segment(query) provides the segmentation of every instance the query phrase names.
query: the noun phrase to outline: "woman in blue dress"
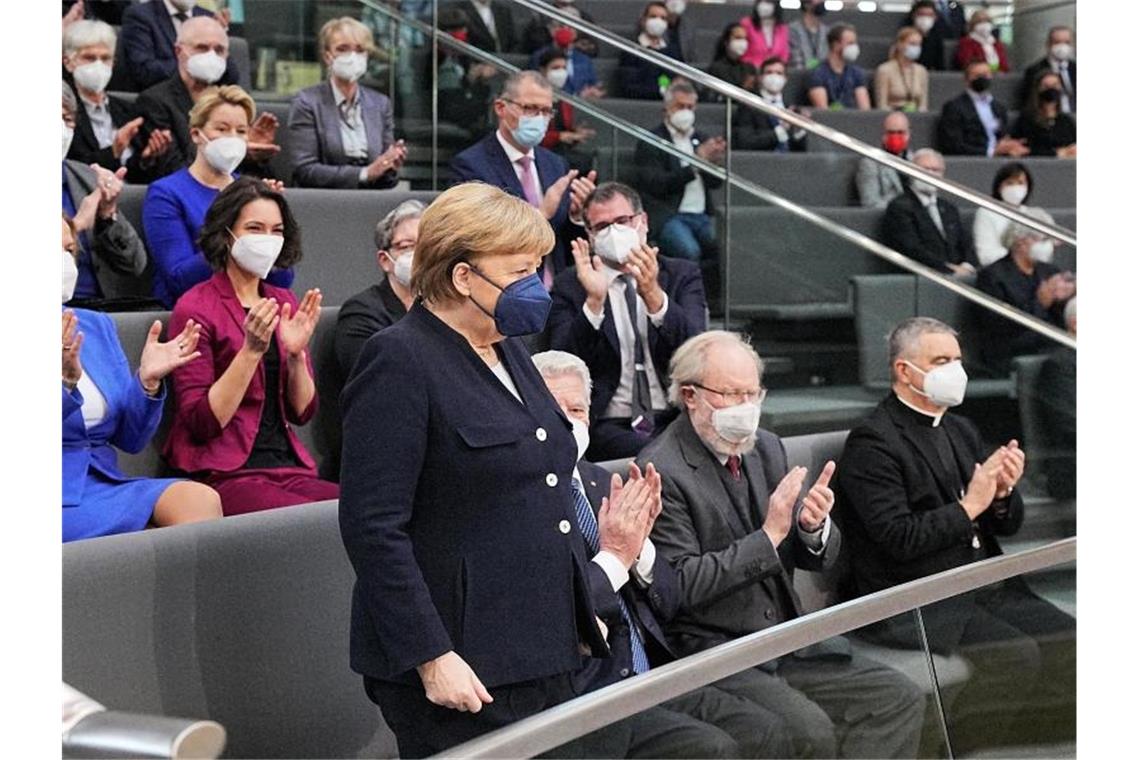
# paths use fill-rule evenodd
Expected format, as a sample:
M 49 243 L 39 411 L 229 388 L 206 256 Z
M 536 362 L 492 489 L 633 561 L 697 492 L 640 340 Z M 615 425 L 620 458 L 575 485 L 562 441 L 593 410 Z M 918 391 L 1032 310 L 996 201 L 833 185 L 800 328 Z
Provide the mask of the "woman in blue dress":
M 63 541 L 141 530 L 148 525 L 163 526 L 221 517 L 218 493 L 203 484 L 177 479 L 129 478 L 119 470 L 114 446 L 132 453 L 140 451 L 154 435 L 161 419 L 165 395 L 162 379 L 174 369 L 198 357 L 199 326 L 191 322 L 176 338 L 162 344 L 158 339 L 162 326 L 158 321 L 151 327 L 136 374 L 131 372 L 112 321 L 106 314 L 80 309 L 64 309 L 62 317 L 62 471 Z M 63 303 L 70 299 L 76 278 L 74 229 L 65 216 L 63 226 Z

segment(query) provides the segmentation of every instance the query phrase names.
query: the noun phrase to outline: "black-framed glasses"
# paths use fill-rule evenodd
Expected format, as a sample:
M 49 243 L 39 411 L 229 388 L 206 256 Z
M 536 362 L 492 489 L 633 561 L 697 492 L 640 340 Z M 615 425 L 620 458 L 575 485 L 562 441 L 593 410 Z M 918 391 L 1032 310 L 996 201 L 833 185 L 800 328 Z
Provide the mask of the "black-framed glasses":
M 616 224 L 627 226 L 631 226 L 631 222 L 637 218 L 640 214 L 632 214 L 619 216 L 611 220 L 591 226 L 587 226 L 587 231 L 591 234 L 595 235 L 599 234 L 611 225 Z
M 502 97 L 503 101 L 517 106 L 521 111 L 524 116 L 532 117 L 537 116 L 542 116 L 548 119 L 553 116 L 553 107 L 542 107 L 531 104 L 523 104 L 505 97 Z
M 744 403 L 758 403 L 763 401 L 766 396 L 767 390 L 762 384 L 758 389 L 752 390 L 726 390 L 724 391 L 711 388 L 698 383 L 690 383 L 695 387 L 700 388 L 716 395 L 733 405 Z

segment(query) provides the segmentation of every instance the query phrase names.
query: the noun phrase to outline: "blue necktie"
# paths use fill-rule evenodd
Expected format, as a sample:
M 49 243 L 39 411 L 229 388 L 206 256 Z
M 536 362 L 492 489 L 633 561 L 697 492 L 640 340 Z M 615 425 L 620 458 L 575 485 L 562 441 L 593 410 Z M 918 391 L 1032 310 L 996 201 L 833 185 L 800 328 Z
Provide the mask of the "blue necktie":
M 599 550 L 599 532 L 596 518 L 585 496 L 577 479 L 571 478 L 571 486 L 578 525 L 592 553 L 596 554 Z M 641 633 L 634 622 L 623 598 L 619 592 L 618 599 L 621 614 L 629 629 L 634 673 L 638 674 L 648 671 L 650 667 Z

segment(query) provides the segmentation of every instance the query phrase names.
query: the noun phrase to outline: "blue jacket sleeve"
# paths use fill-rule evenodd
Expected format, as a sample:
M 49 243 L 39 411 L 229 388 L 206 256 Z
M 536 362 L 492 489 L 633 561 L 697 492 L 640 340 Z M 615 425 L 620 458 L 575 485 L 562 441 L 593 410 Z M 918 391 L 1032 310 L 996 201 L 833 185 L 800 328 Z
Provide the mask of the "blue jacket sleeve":
M 452 160 L 450 166 L 452 173 L 455 177 L 455 184 L 473 180 L 486 181 L 486 178 L 464 152 L 456 155 Z
M 156 272 L 169 283 L 175 298 L 212 275 L 212 271 L 202 254 L 198 251 L 188 230 L 183 206 L 175 194 L 165 184 L 157 183 L 150 186 L 145 197 L 143 207 L 143 224 L 147 242 L 150 248 Z
M 116 447 L 131 454 L 141 451 L 153 437 L 161 421 L 165 396 L 165 383 L 156 397 L 152 398 L 145 393 L 123 350 L 113 323 L 109 318 L 100 315 L 107 337 L 103 344 L 112 356 L 102 357 L 102 362 L 116 366 L 116 384 L 126 390 L 120 396 L 123 405 L 118 414 L 118 424 L 109 441 Z
M 286 289 L 291 288 L 295 278 L 295 273 L 293 268 L 280 269 L 274 268 L 270 272 L 266 279 L 269 284 Z

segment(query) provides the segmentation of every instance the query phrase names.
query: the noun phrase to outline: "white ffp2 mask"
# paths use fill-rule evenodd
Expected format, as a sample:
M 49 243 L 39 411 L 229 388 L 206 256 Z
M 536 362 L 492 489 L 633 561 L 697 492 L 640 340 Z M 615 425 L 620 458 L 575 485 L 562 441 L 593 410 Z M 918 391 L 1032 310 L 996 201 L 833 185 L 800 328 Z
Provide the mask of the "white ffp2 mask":
M 221 173 L 230 174 L 239 166 L 246 156 L 247 144 L 245 138 L 234 136 L 227 136 L 210 140 L 202 149 L 206 160 L 212 168 Z
M 191 77 L 207 84 L 213 84 L 220 80 L 226 69 L 226 60 L 212 51 L 191 55 L 187 60 L 186 68 Z
M 631 250 L 641 245 L 641 236 L 638 229 L 626 225 L 612 224 L 596 235 L 594 242 L 594 251 L 602 258 L 616 265 L 622 265 L 627 261 Z
M 231 254 L 238 266 L 245 271 L 256 276 L 260 279 L 267 277 L 279 255 L 284 243 L 284 237 L 279 235 L 250 233 L 236 238 L 231 248 Z
M 712 424 L 718 435 L 731 442 L 737 444 L 746 442 L 756 433 L 761 414 L 760 403 L 746 402 L 732 406 L 721 408 L 714 408 L 712 415 Z
M 911 362 L 905 361 L 908 365 L 925 376 L 924 385 L 924 390 L 920 390 L 914 386 L 910 386 L 915 392 L 927 398 L 933 403 L 942 407 L 953 407 L 961 404 L 964 398 L 968 381 L 968 377 L 960 361 L 952 361 L 925 372 Z
M 74 256 L 68 251 L 64 249 L 62 259 L 62 303 L 66 303 L 72 299 L 76 285 L 78 276 L 78 271 L 76 262 Z

